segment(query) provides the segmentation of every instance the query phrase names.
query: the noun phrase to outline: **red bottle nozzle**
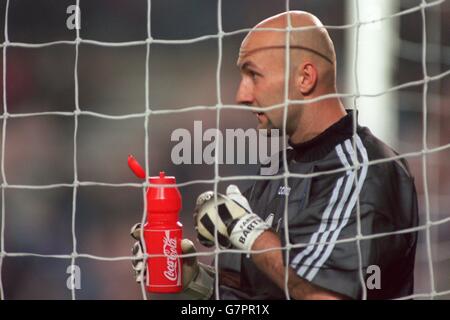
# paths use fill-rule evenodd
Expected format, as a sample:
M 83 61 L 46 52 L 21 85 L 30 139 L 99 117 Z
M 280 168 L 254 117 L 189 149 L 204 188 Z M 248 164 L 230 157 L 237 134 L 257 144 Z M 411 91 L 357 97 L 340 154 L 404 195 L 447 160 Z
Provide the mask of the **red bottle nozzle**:
M 129 155 L 128 158 L 128 165 L 129 167 L 138 178 L 145 179 L 146 175 L 145 171 L 138 162 L 132 155 Z

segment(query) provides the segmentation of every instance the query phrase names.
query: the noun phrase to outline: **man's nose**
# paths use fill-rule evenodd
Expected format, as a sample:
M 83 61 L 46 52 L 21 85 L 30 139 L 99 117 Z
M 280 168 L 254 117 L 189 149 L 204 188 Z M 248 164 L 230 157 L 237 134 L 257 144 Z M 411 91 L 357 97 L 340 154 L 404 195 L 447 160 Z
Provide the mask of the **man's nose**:
M 252 88 L 243 80 L 241 80 L 239 87 L 236 94 L 236 102 L 237 104 L 248 105 L 253 105 L 254 99 Z

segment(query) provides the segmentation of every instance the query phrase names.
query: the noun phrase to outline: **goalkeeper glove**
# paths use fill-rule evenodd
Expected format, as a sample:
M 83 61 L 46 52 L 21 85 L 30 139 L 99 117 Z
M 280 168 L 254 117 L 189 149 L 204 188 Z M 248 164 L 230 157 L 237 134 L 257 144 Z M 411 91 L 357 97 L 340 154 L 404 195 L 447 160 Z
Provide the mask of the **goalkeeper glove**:
M 226 191 L 226 195 L 217 194 L 217 207 L 214 200 L 214 193 L 211 191 L 203 192 L 197 199 L 194 220 L 199 241 L 204 245 L 209 247 L 214 245 L 215 241 L 214 230 L 217 229 L 218 242 L 221 247 L 228 248 L 233 247 L 247 251 L 251 249 L 254 242 L 264 231 L 270 229 L 269 225 L 257 215 L 253 213 L 247 200 L 241 193 L 237 186 L 233 185 L 229 185 Z
M 185 299 L 208 299 L 212 296 L 214 284 L 215 272 L 213 267 L 198 262 L 196 256 L 183 258 L 182 270 L 183 290 L 180 294 L 185 296 Z M 132 265 L 134 272 L 134 279 L 139 283 L 146 280 L 146 269 L 142 258 L 143 252 L 143 246 L 140 238 L 141 232 L 141 223 L 136 223 L 131 230 L 131 235 L 136 241 L 133 246 L 132 251 L 133 256 Z M 181 244 L 182 254 L 192 254 L 197 252 L 195 247 L 191 240 L 187 239 L 182 239 Z

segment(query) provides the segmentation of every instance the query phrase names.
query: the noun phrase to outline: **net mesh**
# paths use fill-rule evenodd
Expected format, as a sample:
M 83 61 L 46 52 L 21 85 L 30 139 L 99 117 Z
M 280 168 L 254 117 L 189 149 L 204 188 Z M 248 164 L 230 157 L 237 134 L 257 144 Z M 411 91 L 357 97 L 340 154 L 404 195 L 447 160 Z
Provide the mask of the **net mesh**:
M 80 181 L 78 177 L 78 166 L 77 162 L 78 120 L 80 115 L 111 120 L 142 119 L 145 130 L 145 170 L 148 177 L 149 169 L 149 154 L 152 150 L 149 137 L 149 119 L 155 115 L 179 113 L 207 110 L 217 111 L 215 122 L 217 129 L 221 123 L 221 111 L 225 109 L 236 110 L 249 110 L 248 106 L 223 104 L 221 88 L 221 74 L 223 55 L 223 41 L 225 37 L 248 33 L 251 29 L 241 29 L 226 33 L 222 26 L 222 1 L 218 0 L 217 11 L 217 33 L 184 40 L 175 40 L 153 39 L 151 29 L 151 1 L 147 0 L 147 38 L 141 41 L 117 42 L 105 42 L 81 38 L 77 28 L 75 40 L 37 43 L 9 42 L 8 15 L 11 1 L 7 0 L 6 5 L 3 50 L 3 99 L 1 160 L 2 194 L 0 249 L 0 298 L 5 299 L 3 280 L 5 275 L 2 271 L 3 262 L 6 257 L 35 257 L 70 260 L 71 265 L 75 267 L 77 259 L 81 258 L 105 261 L 130 261 L 133 256 L 117 256 L 111 257 L 94 255 L 78 252 L 77 245 L 77 232 L 76 228 L 78 187 L 85 186 L 129 187 L 142 189 L 142 197 L 145 205 L 142 215 L 142 224 L 145 220 L 146 204 L 145 190 L 150 183 L 108 183 L 92 181 Z M 421 60 L 423 79 L 403 83 L 379 92 L 370 94 L 360 92 L 358 82 L 357 66 L 358 60 L 358 46 L 355 46 L 354 59 L 354 70 L 355 92 L 326 95 L 311 100 L 297 101 L 289 99 L 287 85 L 284 92 L 285 98 L 282 104 L 272 106 L 267 109 L 284 108 L 284 124 L 287 120 L 287 106 L 291 103 L 303 104 L 328 99 L 332 97 L 352 99 L 354 109 L 358 109 L 358 99 L 365 97 L 377 97 L 412 87 L 422 87 L 422 121 L 423 127 L 422 146 L 420 150 L 401 154 L 390 158 L 372 160 L 362 165 L 356 156 L 352 168 L 357 175 L 361 165 L 369 166 L 404 158 L 422 157 L 422 174 L 424 186 L 424 199 L 426 219 L 425 223 L 417 227 L 393 232 L 363 235 L 361 231 L 359 202 L 357 206 L 357 237 L 336 240 L 332 243 L 357 242 L 360 269 L 360 279 L 363 290 L 363 299 L 368 298 L 363 273 L 360 242 L 364 240 L 417 231 L 425 231 L 429 274 L 430 292 L 414 294 L 401 299 L 420 298 L 433 298 L 450 294 L 450 290 L 436 291 L 431 242 L 430 228 L 450 223 L 450 217 L 432 220 L 430 214 L 430 203 L 428 187 L 427 159 L 429 155 L 450 149 L 450 144 L 439 145 L 433 148 L 428 146 L 427 127 L 427 118 L 429 111 L 427 103 L 429 84 L 449 76 L 450 69 L 431 76 L 427 68 L 427 29 L 426 12 L 428 8 L 441 5 L 445 0 L 428 1 L 422 0 L 420 4 L 394 14 L 369 21 L 361 21 L 359 17 L 358 1 L 354 0 L 356 19 L 353 23 L 344 25 L 324 25 L 329 30 L 338 30 L 355 29 L 354 38 L 356 44 L 359 40 L 359 30 L 361 26 L 417 12 L 421 13 L 422 35 L 421 56 L 414 55 L 408 48 L 417 48 L 418 44 L 406 41 L 402 41 L 402 53 L 410 59 Z M 5 168 L 5 151 L 8 119 L 44 116 L 48 115 L 74 118 L 73 144 L 73 160 L 74 174 L 72 183 L 65 183 L 42 185 L 21 185 L 8 183 Z M 40 48 L 71 44 L 75 51 L 74 77 L 75 91 L 75 110 L 71 112 L 60 112 L 56 111 L 25 113 L 9 113 L 7 101 L 7 69 L 8 49 L 13 47 L 30 48 Z M 146 59 L 142 63 L 145 68 L 145 108 L 144 112 L 121 115 L 112 115 L 84 110 L 80 107 L 79 96 L 79 48 L 81 44 L 105 47 L 123 47 L 146 46 Z M 213 39 L 217 40 L 218 56 L 216 71 L 216 80 L 217 101 L 215 105 L 207 106 L 198 105 L 174 109 L 152 110 L 150 104 L 149 81 L 149 65 L 151 46 L 155 44 L 190 44 Z M 70 254 L 42 254 L 26 252 L 6 252 L 5 247 L 5 211 L 6 205 L 5 190 L 10 189 L 54 189 L 57 188 L 72 188 L 72 204 L 71 227 L 73 248 Z M 287 171 L 282 174 L 267 176 L 248 175 L 242 176 L 219 176 L 219 155 L 217 151 L 213 179 L 192 180 L 177 184 L 178 187 L 200 184 L 212 184 L 217 195 L 218 183 L 245 180 L 283 179 L 286 187 L 290 177 L 301 178 L 309 178 L 346 171 L 348 167 L 309 174 L 301 174 Z M 306 247 L 308 243 L 290 243 L 288 230 L 287 207 L 288 198 L 286 194 L 285 199 L 285 247 L 283 247 L 286 261 L 289 261 L 290 249 Z M 239 250 L 217 248 L 210 252 L 197 252 L 195 256 L 215 256 L 215 269 L 219 272 L 220 253 L 226 252 L 235 253 L 243 253 Z M 293 28 L 289 17 L 286 35 L 286 47 L 289 47 L 290 32 L 309 28 Z M 285 83 L 288 83 L 289 51 L 286 50 Z M 283 142 L 283 166 L 288 169 L 286 157 L 286 141 Z M 285 277 L 284 291 L 287 299 L 290 298 L 288 287 L 288 277 Z M 216 298 L 219 299 L 219 282 L 216 276 L 215 286 Z M 148 298 L 142 283 L 141 287 L 143 300 Z M 72 300 L 77 298 L 76 289 L 72 287 Z M 285 32 L 285 30 L 265 28 L 263 30 Z M 444 57 L 449 55 L 448 48 L 442 50 Z M 285 7 L 289 12 L 290 1 L 286 0 Z M 280 249 L 273 248 L 265 251 L 251 251 L 246 253 L 261 252 Z M 219 139 L 216 139 L 216 150 L 219 149 Z M 353 142 L 355 149 L 356 125 Z M 330 242 L 319 242 L 315 244 L 327 244 Z M 290 266 L 286 265 L 286 275 Z M 194 254 L 183 255 L 188 258 Z M 81 3 L 77 0 L 76 5 Z

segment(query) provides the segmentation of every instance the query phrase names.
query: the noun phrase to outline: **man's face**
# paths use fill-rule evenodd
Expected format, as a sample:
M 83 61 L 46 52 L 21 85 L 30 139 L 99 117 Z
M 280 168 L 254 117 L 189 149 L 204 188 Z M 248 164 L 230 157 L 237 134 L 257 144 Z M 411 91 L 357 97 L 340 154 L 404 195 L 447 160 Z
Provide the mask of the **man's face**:
M 285 99 L 284 89 L 285 75 L 285 51 L 283 48 L 284 41 L 279 37 L 284 37 L 284 33 L 259 31 L 251 33 L 242 43 L 237 64 L 241 72 L 241 81 L 236 96 L 237 103 L 261 108 L 261 112 L 253 111 L 257 118 L 258 122 L 258 129 L 278 129 L 282 130 L 283 120 L 283 107 L 274 109 L 264 112 L 264 108 L 284 103 Z M 289 120 L 293 120 L 288 113 L 288 120 L 287 131 L 289 131 Z

